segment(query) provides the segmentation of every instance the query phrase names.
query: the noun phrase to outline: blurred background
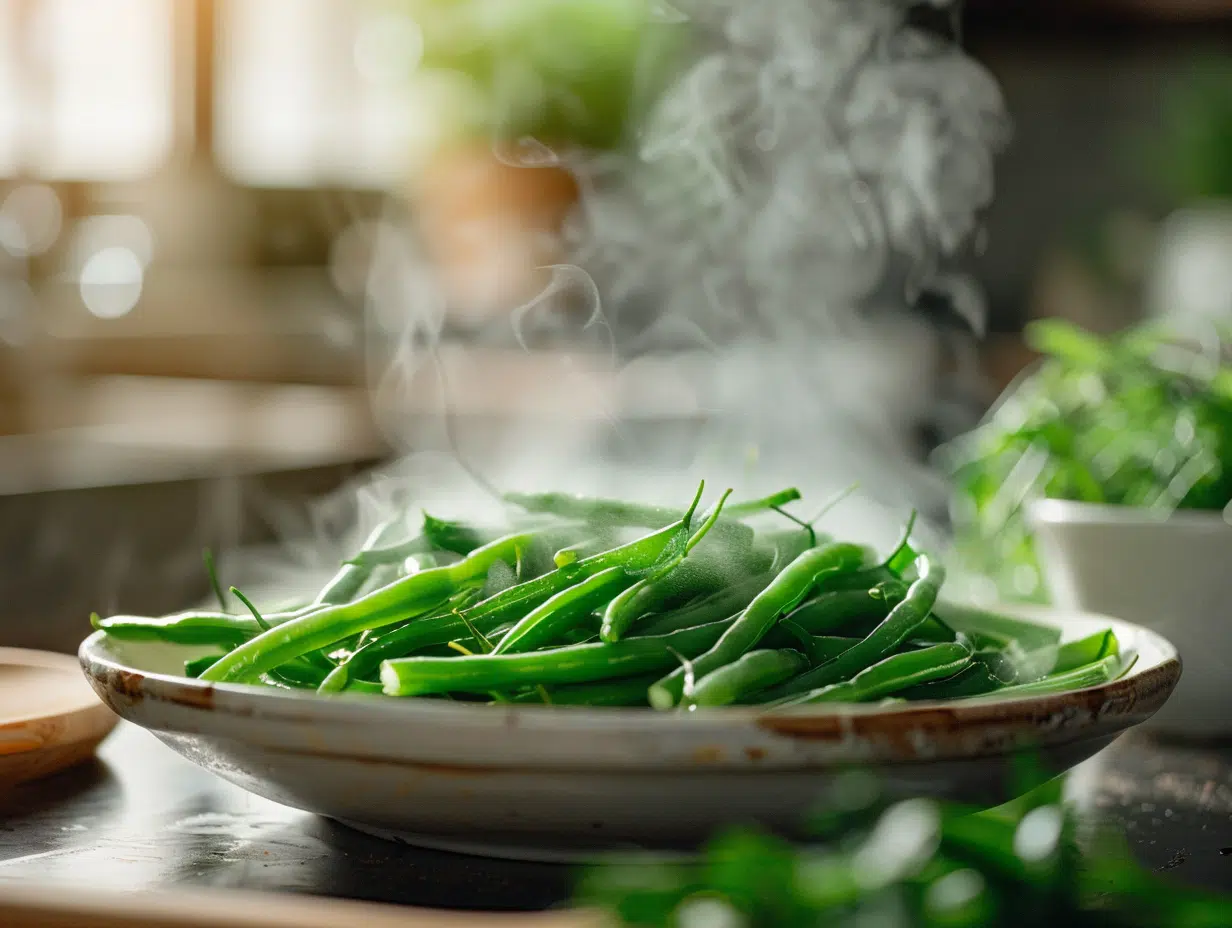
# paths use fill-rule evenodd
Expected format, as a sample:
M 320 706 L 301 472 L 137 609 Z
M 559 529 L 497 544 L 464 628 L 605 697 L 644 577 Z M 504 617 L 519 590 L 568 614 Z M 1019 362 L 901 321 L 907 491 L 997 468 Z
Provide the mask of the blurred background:
M 434 115 L 407 80 L 416 63 L 414 25 L 397 5 L 328 0 L 0 0 L 0 582 L 5 645 L 72 649 L 91 609 L 160 613 L 204 591 L 200 549 L 267 537 L 300 517 L 293 501 L 316 497 L 390 454 L 389 435 L 373 418 L 365 297 L 371 258 L 391 213 L 389 192 L 419 185 L 418 209 L 440 232 L 461 213 L 495 210 L 531 227 L 548 224 L 571 195 L 541 177 L 536 188 L 512 193 L 491 164 L 473 169 L 456 157 L 426 185 L 418 163 L 433 156 Z M 962 42 L 1000 81 L 1014 125 L 1014 140 L 998 163 L 996 200 L 977 236 L 971 267 L 987 299 L 987 330 L 978 347 L 978 381 L 962 394 L 960 422 L 972 422 L 1032 358 L 1018 334 L 1029 319 L 1056 315 L 1106 333 L 1156 313 L 1232 316 L 1232 0 L 968 0 L 961 23 Z M 548 417 L 560 351 L 485 344 L 469 346 L 473 376 L 453 404 L 457 418 L 476 427 L 537 403 Z M 423 407 L 400 410 L 399 451 L 441 446 L 437 392 L 423 391 Z M 645 389 L 623 397 L 621 414 L 647 424 L 695 411 Z M 464 346 L 483 312 L 515 304 L 463 293 L 443 325 Z M 448 257 L 464 270 L 494 257 L 479 246 Z

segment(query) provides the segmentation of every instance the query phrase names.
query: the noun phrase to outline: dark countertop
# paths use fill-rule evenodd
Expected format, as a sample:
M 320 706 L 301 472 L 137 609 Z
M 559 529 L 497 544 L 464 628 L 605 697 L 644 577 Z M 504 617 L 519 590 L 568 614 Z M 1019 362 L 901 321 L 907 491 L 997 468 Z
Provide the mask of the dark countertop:
M 474 858 L 386 843 L 309 814 L 283 807 L 249 794 L 189 764 L 145 732 L 123 722 L 101 749 L 99 761 L 0 796 L 0 879 L 63 882 L 76 888 L 102 885 L 118 891 L 189 886 L 301 893 L 438 908 L 505 911 L 542 909 L 566 900 L 572 873 L 565 867 Z M 1142 863 L 1187 883 L 1232 892 L 1232 747 L 1204 748 L 1167 745 L 1138 734 L 1127 736 L 1075 772 L 1071 782 L 1107 822 L 1124 829 Z

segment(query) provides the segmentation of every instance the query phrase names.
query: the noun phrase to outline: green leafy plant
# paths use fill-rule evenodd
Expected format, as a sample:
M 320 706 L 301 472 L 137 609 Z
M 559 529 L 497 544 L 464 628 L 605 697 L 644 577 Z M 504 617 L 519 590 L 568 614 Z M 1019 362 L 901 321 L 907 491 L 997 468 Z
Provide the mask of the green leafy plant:
M 1214 331 L 1201 339 L 1185 339 L 1154 328 L 1140 327 L 1104 340 L 1057 319 L 1030 325 L 1026 339 L 1044 358 L 1012 385 L 978 428 L 939 452 L 939 461 L 955 482 L 953 512 L 959 556 L 967 568 L 996 579 L 1001 596 L 1019 599 L 1040 597 L 1040 585 L 1032 541 L 1024 517 L 1024 505 L 1034 496 L 1142 508 L 1164 513 L 1177 509 L 1223 510 L 1232 500 L 1232 371 L 1227 367 L 1226 344 Z
M 681 40 L 681 32 L 654 21 L 654 9 L 649 0 L 523 0 L 493 3 L 488 0 L 394 0 L 417 21 L 423 41 L 421 68 L 451 75 L 465 82 L 474 108 L 469 129 L 514 142 L 528 136 L 548 145 L 563 143 L 603 149 L 621 144 L 637 112 L 670 68 L 672 52 Z
M 956 804 L 917 799 L 886 804 L 872 779 L 853 772 L 839 779 L 813 824 L 819 843 L 797 847 L 756 828 L 733 829 L 710 843 L 695 861 L 668 864 L 642 856 L 616 861 L 588 870 L 578 884 L 577 903 L 608 912 L 620 925 L 639 928 L 801 928 L 885 925 L 900 928 L 1008 928 L 1079 924 L 1104 928 L 1191 928 L 1227 925 L 1232 899 L 1176 887 L 1136 865 L 1123 842 L 1101 834 L 1085 854 L 1078 849 L 1078 818 L 1061 802 L 1061 781 L 1048 782 L 998 810 L 980 811 Z

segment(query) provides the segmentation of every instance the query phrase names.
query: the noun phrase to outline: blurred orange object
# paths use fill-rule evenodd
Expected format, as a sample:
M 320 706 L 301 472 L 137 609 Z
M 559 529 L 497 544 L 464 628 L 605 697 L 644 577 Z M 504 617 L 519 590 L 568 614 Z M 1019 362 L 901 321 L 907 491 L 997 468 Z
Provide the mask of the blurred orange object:
M 430 256 L 442 278 L 454 312 L 464 321 L 481 322 L 498 313 L 517 307 L 539 292 L 543 280 L 535 269 L 560 260 L 559 232 L 562 221 L 577 202 L 579 191 L 573 176 L 560 166 L 524 167 L 504 162 L 484 144 L 449 145 L 432 157 L 411 185 L 411 199 Z

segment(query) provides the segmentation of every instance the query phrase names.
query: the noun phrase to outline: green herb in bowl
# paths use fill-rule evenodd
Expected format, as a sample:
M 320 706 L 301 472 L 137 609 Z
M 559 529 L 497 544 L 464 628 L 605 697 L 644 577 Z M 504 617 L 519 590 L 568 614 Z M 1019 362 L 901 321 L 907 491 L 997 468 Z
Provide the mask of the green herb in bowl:
M 1027 331 L 1027 340 L 1044 358 L 1014 383 L 978 428 L 941 451 L 938 458 L 955 481 L 954 518 L 960 556 L 967 568 L 995 579 L 1003 599 L 1042 599 L 1043 590 L 1023 507 L 1037 497 L 1146 509 L 1161 515 L 1178 509 L 1222 511 L 1232 502 L 1232 373 L 1227 364 L 1227 345 L 1215 335 L 1199 340 L 1182 339 L 1155 328 L 1136 328 L 1113 338 L 1101 339 L 1059 320 L 1035 322 Z

